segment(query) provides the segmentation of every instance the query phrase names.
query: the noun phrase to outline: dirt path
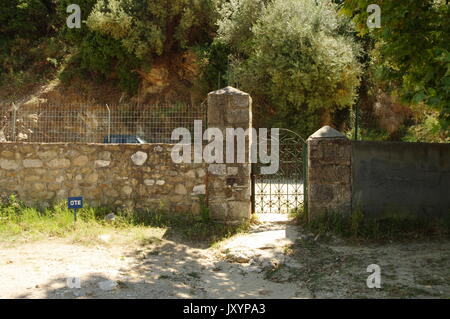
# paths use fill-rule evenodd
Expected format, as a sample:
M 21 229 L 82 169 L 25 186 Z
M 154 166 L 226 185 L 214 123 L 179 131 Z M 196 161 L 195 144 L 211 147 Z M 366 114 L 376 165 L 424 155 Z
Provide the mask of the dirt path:
M 176 241 L 156 239 L 145 246 L 124 246 L 106 243 L 92 247 L 71 244 L 63 240 L 42 241 L 13 247 L 0 247 L 0 298 L 328 298 L 417 297 L 434 298 L 450 297 L 450 242 L 423 242 L 403 244 L 395 243 L 384 245 L 356 246 L 337 240 L 323 242 L 312 234 L 308 234 L 283 220 L 275 221 L 271 220 L 254 227 L 249 234 L 243 234 L 224 242 L 220 246 L 207 249 L 196 248 Z M 382 273 L 382 289 L 370 289 L 366 287 L 367 266 L 374 263 L 380 265 Z

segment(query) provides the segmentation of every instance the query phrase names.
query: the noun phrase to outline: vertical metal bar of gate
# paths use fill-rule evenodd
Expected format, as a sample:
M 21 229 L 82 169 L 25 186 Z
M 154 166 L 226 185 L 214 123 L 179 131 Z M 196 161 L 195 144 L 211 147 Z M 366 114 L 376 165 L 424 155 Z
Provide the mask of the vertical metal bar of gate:
M 303 148 L 303 189 L 303 195 L 304 209 L 304 213 L 308 218 L 309 221 L 308 210 L 308 148 L 307 143 L 304 143 Z

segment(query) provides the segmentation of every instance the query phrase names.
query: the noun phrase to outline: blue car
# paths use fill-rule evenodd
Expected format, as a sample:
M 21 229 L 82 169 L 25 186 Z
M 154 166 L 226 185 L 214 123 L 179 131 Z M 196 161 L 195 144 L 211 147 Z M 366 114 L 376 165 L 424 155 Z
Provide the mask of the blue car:
M 102 143 L 118 143 L 120 144 L 125 143 L 142 144 L 147 143 L 146 141 L 138 136 L 134 135 L 122 135 L 112 134 L 114 135 L 105 136 L 104 138 L 104 142 Z

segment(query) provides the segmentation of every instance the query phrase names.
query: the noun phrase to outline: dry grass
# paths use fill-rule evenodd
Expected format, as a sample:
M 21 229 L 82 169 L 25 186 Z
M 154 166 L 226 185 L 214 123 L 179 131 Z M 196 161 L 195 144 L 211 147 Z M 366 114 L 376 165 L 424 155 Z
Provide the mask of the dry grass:
M 175 215 L 162 211 L 121 211 L 115 212 L 116 216 L 115 220 L 111 223 L 106 222 L 104 217 L 112 211 L 105 208 L 98 208 L 86 207 L 77 211 L 77 219 L 75 223 L 73 212 L 69 210 L 64 202 L 59 203 L 49 208 L 41 210 L 31 207 L 27 207 L 12 196 L 0 204 L 0 241 L 10 244 L 28 242 L 48 238 L 67 238 L 74 243 L 89 245 L 119 242 L 124 243 L 143 243 L 163 238 L 180 238 L 185 241 L 201 243 L 210 245 L 241 232 L 245 231 L 249 228 L 251 221 L 246 222 L 236 225 L 231 225 L 213 222 L 208 217 L 207 210 L 200 216 L 194 216 L 189 214 Z

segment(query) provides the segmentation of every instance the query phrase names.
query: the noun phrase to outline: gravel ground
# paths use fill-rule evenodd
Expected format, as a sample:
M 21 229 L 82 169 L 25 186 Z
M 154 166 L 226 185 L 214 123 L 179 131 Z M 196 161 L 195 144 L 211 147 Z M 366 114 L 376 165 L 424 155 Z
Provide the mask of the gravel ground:
M 358 245 L 335 239 L 324 241 L 313 234 L 308 234 L 283 219 L 273 220 L 268 218 L 261 224 L 253 227 L 250 233 L 238 235 L 212 248 L 204 249 L 175 240 L 160 239 L 152 241 L 145 245 L 122 245 L 116 242 L 87 246 L 73 244 L 63 239 L 54 239 L 12 246 L 0 245 L 0 298 L 7 298 L 450 298 L 450 241 L 431 242 L 423 241 L 404 243 L 372 244 Z M 365 283 L 368 276 L 367 267 L 372 263 L 381 267 L 381 289 L 369 289 Z

